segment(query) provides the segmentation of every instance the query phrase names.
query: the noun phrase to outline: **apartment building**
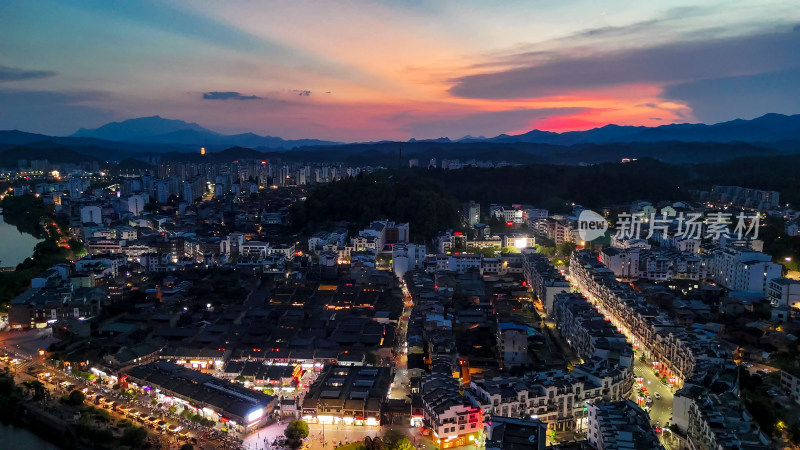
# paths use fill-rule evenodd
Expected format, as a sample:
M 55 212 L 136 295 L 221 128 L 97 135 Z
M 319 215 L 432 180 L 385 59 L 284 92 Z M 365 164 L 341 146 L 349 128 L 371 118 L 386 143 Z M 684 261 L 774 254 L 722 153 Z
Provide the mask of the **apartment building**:
M 491 416 L 490 420 L 485 425 L 486 442 L 485 445 L 486 450 L 509 450 L 507 449 L 545 450 L 546 446 L 546 433 L 547 425 L 538 420 L 532 419 L 522 419 L 498 416 Z
M 440 450 L 470 444 L 476 441 L 483 429 L 483 413 L 480 407 L 474 406 L 467 397 L 459 392 L 458 382 L 454 379 L 452 381 L 444 380 L 435 376 L 425 376 L 421 384 L 423 419 L 423 423 L 432 429 L 434 442 Z
M 800 309 L 800 281 L 783 277 L 777 278 L 770 281 L 768 293 L 768 298 L 773 307 L 786 307 Z
M 676 392 L 673 401 L 673 423 L 695 448 L 702 450 L 718 450 L 736 448 L 744 448 L 756 450 L 765 450 L 772 447 L 768 438 L 760 429 L 738 395 L 738 384 L 735 366 L 731 365 L 730 369 L 718 369 L 687 379 L 685 386 Z M 712 390 L 715 385 L 721 387 Z
M 673 320 L 645 302 L 632 288 L 629 284 L 617 281 L 613 272 L 602 265 L 590 251 L 575 251 L 572 256 L 570 264 L 571 280 L 591 302 L 600 308 L 600 312 L 606 316 L 614 326 L 621 330 L 633 345 L 655 359 L 662 374 L 667 377 L 670 384 L 679 384 L 702 368 L 721 363 L 728 356 L 711 339 L 678 326 Z
M 465 393 L 472 403 L 482 409 L 487 420 L 493 415 L 508 417 L 531 417 L 547 424 L 548 429 L 560 431 L 586 429 L 587 404 L 604 399 L 611 400 L 619 400 L 630 395 L 634 383 L 630 369 L 617 367 L 607 362 L 595 362 L 576 366 L 570 373 L 559 370 L 541 372 L 524 377 L 503 376 L 490 378 L 473 377 L 470 383 L 470 387 Z
M 781 277 L 782 266 L 771 261 L 771 256 L 763 253 L 740 247 L 716 248 L 711 254 L 708 268 L 709 278 L 715 282 L 733 291 L 755 293 L 768 294 L 771 281 Z
M 570 284 L 562 274 L 552 266 L 546 256 L 532 251 L 526 251 L 523 255 L 522 267 L 523 273 L 528 283 L 535 298 L 542 302 L 544 308 L 547 313 L 551 315 L 553 308 L 553 300 L 557 294 L 570 291 Z
M 800 370 L 781 370 L 781 386 L 790 398 L 797 403 L 800 404 Z
M 564 293 L 555 296 L 553 318 L 562 335 L 573 350 L 577 352 L 582 359 L 599 361 L 608 360 L 621 367 L 633 367 L 633 349 L 624 336 L 599 313 L 581 294 Z
M 513 322 L 500 320 L 498 318 L 496 335 L 498 358 L 502 369 L 508 369 L 525 365 L 529 363 L 528 350 L 528 326 Z
M 589 405 L 588 428 L 587 438 L 591 447 L 597 450 L 640 449 L 664 449 L 650 424 L 649 415 L 630 400 L 622 400 L 616 402 L 600 401 Z
M 607 247 L 600 252 L 600 261 L 606 267 L 613 271 L 616 277 L 627 279 L 645 279 L 655 281 L 665 281 L 674 279 L 693 280 L 704 280 L 707 276 L 705 260 L 696 254 L 680 252 L 670 249 L 649 250 L 633 247 L 626 249 Z

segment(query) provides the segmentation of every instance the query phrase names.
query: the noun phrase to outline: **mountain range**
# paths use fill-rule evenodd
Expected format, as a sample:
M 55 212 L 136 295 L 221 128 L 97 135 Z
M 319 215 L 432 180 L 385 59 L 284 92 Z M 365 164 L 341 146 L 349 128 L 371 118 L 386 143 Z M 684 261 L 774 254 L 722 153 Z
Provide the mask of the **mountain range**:
M 313 139 L 285 140 L 279 137 L 265 136 L 249 133 L 226 135 L 209 130 L 197 124 L 173 119 L 167 119 L 157 116 L 152 116 L 126 120 L 121 122 L 112 122 L 95 129 L 88 129 L 82 128 L 70 136 L 78 138 L 92 138 L 112 141 L 187 145 L 207 147 L 228 147 L 232 146 L 251 147 L 262 147 L 276 149 L 291 149 L 304 146 L 335 145 L 340 143 Z
M 688 142 L 749 142 L 753 143 L 776 142 L 800 140 L 800 115 L 785 115 L 772 113 L 750 120 L 739 119 L 710 125 L 702 124 L 673 124 L 654 127 L 609 125 L 584 131 L 574 131 L 559 133 L 535 129 L 520 135 L 501 134 L 493 137 L 477 137 L 467 136 L 454 140 L 446 137 L 435 139 L 416 140 L 412 138 L 407 142 L 466 143 L 482 142 L 491 143 L 530 143 L 560 145 L 671 141 Z M 195 123 L 163 118 L 157 115 L 109 123 L 95 129 L 82 128 L 68 137 L 71 144 L 97 145 L 96 140 L 116 142 L 157 144 L 191 146 L 191 151 L 197 151 L 197 146 L 221 149 L 234 146 L 280 150 L 342 144 L 338 142 L 313 139 L 286 140 L 279 137 L 263 136 L 252 133 L 226 135 L 207 129 Z M 15 131 L 3 132 L 0 144 L 24 144 L 44 140 L 58 142 L 59 138 Z M 80 138 L 85 141 L 72 140 Z
M 511 136 L 504 134 L 483 140 L 491 142 L 529 142 L 562 145 L 571 145 L 585 143 L 640 142 L 678 141 L 689 142 L 776 142 L 800 139 L 800 115 L 785 115 L 772 113 L 750 120 L 739 119 L 710 125 L 702 124 L 673 124 L 654 127 L 609 125 L 584 131 L 577 131 L 558 133 L 536 130 L 519 135 Z M 475 141 L 475 138 L 469 139 L 465 138 L 460 141 Z
M 651 158 L 672 163 L 715 162 L 750 156 L 764 156 L 800 153 L 800 115 L 768 114 L 752 120 L 735 120 L 711 125 L 699 124 L 680 124 L 655 127 L 609 125 L 589 130 L 559 133 L 537 130 L 518 135 L 502 135 L 491 137 L 466 136 L 457 140 L 446 138 L 420 140 L 412 139 L 406 142 L 386 141 L 348 144 L 310 139 L 290 140 L 250 133 L 226 135 L 209 130 L 197 124 L 154 116 L 109 123 L 95 129 L 81 129 L 72 135 L 64 137 L 50 136 L 13 130 L 0 132 L 0 167 L 12 167 L 16 160 L 48 159 L 52 162 L 74 162 L 77 155 L 86 155 L 89 161 L 121 161 L 131 158 L 151 162 L 159 160 L 217 160 L 257 158 L 278 158 L 288 161 L 344 162 L 390 166 L 403 165 L 402 158 L 426 161 L 430 158 L 506 162 L 523 164 L 540 163 L 576 165 L 618 161 L 622 158 Z M 208 155 L 201 157 L 199 147 L 207 147 Z

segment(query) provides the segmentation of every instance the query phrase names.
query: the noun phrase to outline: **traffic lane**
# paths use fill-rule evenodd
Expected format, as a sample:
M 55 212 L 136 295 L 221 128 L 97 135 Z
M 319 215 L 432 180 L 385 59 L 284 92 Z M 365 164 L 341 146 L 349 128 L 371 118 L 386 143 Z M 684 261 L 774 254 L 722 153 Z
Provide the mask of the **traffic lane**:
M 670 388 L 664 385 L 658 376 L 656 376 L 649 362 L 641 363 L 637 357 L 634 364 L 634 373 L 636 377 L 643 378 L 643 385 L 652 398 L 651 409 L 649 413 L 652 424 L 662 426 L 671 421 L 673 400 L 674 395 Z M 660 399 L 655 399 L 655 393 L 659 393 Z M 634 388 L 634 401 L 638 394 Z

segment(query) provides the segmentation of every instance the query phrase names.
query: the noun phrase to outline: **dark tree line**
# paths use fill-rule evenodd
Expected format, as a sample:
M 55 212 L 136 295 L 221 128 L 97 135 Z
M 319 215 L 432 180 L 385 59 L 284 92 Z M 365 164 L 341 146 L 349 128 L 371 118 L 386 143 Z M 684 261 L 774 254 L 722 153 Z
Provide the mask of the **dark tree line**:
M 305 201 L 296 203 L 290 211 L 291 226 L 297 231 L 311 231 L 334 226 L 343 221 L 351 225 L 351 232 L 366 226 L 373 220 L 388 219 L 400 223 L 409 222 L 411 235 L 417 240 L 429 239 L 442 229 L 459 227 L 459 204 L 454 197 L 446 193 L 440 185 L 430 178 L 418 176 L 414 173 L 400 172 L 392 175 L 381 174 L 365 175 L 334 182 L 316 189 L 309 195 Z

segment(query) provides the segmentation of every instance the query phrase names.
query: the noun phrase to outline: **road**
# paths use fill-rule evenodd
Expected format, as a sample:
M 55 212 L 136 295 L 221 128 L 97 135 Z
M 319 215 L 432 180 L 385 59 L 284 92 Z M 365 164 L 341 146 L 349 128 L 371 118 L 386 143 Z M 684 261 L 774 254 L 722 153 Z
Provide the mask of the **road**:
M 634 374 L 637 379 L 643 378 L 641 386 L 646 388 L 652 399 L 651 409 L 649 413 L 651 420 L 651 424 L 664 427 L 671 423 L 673 399 L 673 393 L 669 387 L 665 386 L 655 374 L 649 360 L 641 363 L 637 354 L 634 365 Z M 632 399 L 635 403 L 639 394 L 635 386 Z M 661 398 L 659 399 L 654 398 L 657 392 Z M 636 385 L 639 385 L 638 380 Z
M 434 448 L 430 439 L 422 436 L 417 428 L 407 427 L 389 427 L 345 425 L 324 425 L 325 446 L 323 443 L 323 424 L 309 424 L 310 433 L 306 445 L 310 450 L 332 450 L 341 443 L 361 441 L 367 436 L 373 437 L 382 436 L 391 428 L 405 435 L 420 449 L 430 450 Z M 283 432 L 290 421 L 286 420 L 257 430 L 244 439 L 243 447 L 248 450 L 272 449 L 271 443 L 283 437 Z
M 58 341 L 52 337 L 52 329 L 48 328 L 43 329 L 36 329 L 28 331 L 12 331 L 0 333 L 0 348 L 8 352 L 19 354 L 29 358 L 39 357 L 39 350 L 45 350 L 53 343 Z
M 410 392 L 409 379 L 407 369 L 407 332 L 408 322 L 413 304 L 410 300 L 410 295 L 406 294 L 406 301 L 396 329 L 397 334 L 394 360 L 395 366 L 395 378 L 390 390 L 389 399 L 399 399 L 408 400 L 408 396 Z

